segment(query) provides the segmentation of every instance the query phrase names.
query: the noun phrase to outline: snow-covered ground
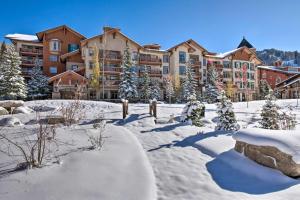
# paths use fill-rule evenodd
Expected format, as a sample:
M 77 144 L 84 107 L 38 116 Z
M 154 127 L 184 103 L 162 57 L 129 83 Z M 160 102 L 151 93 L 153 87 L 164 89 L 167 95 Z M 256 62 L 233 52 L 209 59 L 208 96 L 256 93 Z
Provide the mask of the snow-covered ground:
M 101 151 L 87 151 L 82 149 L 89 145 L 86 135 L 94 130 L 91 124 L 77 125 L 70 128 L 66 127 L 60 127 L 57 134 L 60 139 L 73 144 L 62 148 L 55 154 L 62 160 L 62 164 L 52 164 L 43 168 L 11 173 L 6 173 L 8 169 L 15 165 L 16 161 L 0 153 L 0 199 L 138 199 L 183 200 L 204 199 L 279 199 L 298 199 L 300 194 L 300 181 L 290 178 L 275 170 L 258 165 L 233 150 L 234 145 L 233 134 L 214 130 L 216 123 L 216 107 L 212 104 L 206 105 L 205 122 L 205 127 L 196 127 L 177 122 L 173 123 L 154 123 L 154 119 L 148 115 L 148 104 L 129 104 L 129 115 L 126 120 L 122 120 L 121 105 L 102 102 L 85 102 L 88 119 L 86 121 L 91 120 L 103 110 L 108 123 L 105 134 L 107 138 Z M 249 108 L 246 108 L 246 102 L 234 103 L 237 119 L 242 128 L 252 128 L 258 126 L 259 111 L 264 102 L 260 101 L 249 102 Z M 172 104 L 158 104 L 158 122 L 167 121 L 170 115 L 179 116 L 184 105 Z M 13 134 L 17 134 L 16 130 L 30 129 L 29 121 L 34 118 L 34 114 L 16 114 L 25 125 L 18 128 L 4 128 Z M 66 101 L 36 101 L 34 102 L 26 102 L 26 106 L 44 105 L 50 107 L 55 107 Z M 276 102 L 283 107 L 290 105 L 295 106 L 297 100 L 280 100 Z M 297 115 L 297 120 L 300 121 L 300 107 L 292 109 Z M 300 128 L 298 124 L 295 134 L 299 132 Z

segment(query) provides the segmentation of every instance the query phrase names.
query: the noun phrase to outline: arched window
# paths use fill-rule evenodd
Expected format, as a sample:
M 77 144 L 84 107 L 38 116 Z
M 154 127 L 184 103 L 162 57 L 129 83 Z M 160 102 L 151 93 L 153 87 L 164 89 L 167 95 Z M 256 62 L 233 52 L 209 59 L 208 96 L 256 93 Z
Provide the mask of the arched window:
M 52 39 L 50 42 L 50 51 L 60 51 L 61 47 L 61 43 L 60 40 L 56 39 Z

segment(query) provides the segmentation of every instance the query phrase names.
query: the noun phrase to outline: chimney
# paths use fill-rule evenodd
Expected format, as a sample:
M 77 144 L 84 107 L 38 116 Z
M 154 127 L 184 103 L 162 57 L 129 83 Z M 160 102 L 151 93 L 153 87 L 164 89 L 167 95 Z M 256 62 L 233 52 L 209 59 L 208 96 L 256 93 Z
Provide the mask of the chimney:
M 103 32 L 106 32 L 112 30 L 116 30 L 120 31 L 120 29 L 119 28 L 115 28 L 107 26 L 104 26 L 103 28 Z

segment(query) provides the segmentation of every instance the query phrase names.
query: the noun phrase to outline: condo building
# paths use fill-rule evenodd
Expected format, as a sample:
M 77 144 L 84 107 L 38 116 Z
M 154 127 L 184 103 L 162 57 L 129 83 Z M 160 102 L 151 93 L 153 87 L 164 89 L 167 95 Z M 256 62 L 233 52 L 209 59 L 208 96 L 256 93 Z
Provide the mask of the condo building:
M 165 98 L 164 83 L 165 78 L 170 78 L 176 88 L 181 86 L 189 62 L 191 63 L 197 85 L 197 92 L 202 93 L 207 80 L 209 67 L 215 67 L 219 73 L 220 81 L 220 87 L 226 88 L 229 85 L 233 85 L 231 100 L 238 101 L 243 101 L 247 99 L 255 99 L 257 94 L 258 82 L 256 72 L 256 67 L 262 63 L 257 57 L 253 46 L 244 38 L 238 47 L 230 52 L 219 54 L 210 52 L 195 41 L 191 39 L 180 43 L 166 50 L 162 50 L 159 44 L 150 44 L 142 45 L 127 36 L 118 28 L 104 27 L 102 34 L 87 39 L 83 35 L 64 25 L 40 32 L 35 35 L 11 34 L 5 36 L 10 39 L 16 48 L 22 58 L 22 71 L 24 76 L 28 79 L 30 78 L 29 74 L 33 67 L 37 65 L 42 67 L 44 74 L 49 77 L 49 83 L 52 87 L 52 98 L 73 98 L 78 95 L 83 99 L 100 100 L 109 100 L 113 101 L 119 99 L 118 94 L 118 89 L 120 82 L 121 67 L 123 52 L 127 45 L 132 56 L 133 65 L 133 69 L 136 73 L 139 81 L 147 69 L 152 82 L 158 83 L 162 89 L 161 97 Z M 100 65 L 100 86 L 97 88 L 90 87 L 89 82 L 93 75 L 93 69 L 95 66 L 95 55 L 98 54 L 98 62 Z

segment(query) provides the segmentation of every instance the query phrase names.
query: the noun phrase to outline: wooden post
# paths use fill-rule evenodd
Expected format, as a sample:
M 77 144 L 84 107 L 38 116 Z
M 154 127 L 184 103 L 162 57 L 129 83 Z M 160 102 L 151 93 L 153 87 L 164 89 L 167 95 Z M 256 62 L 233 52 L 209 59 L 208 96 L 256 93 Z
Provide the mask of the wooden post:
M 155 101 L 152 102 L 153 111 L 153 115 L 156 119 L 157 117 L 157 102 Z
M 152 109 L 153 111 L 152 106 L 152 102 L 150 102 L 149 105 L 149 113 L 151 117 L 152 115 Z
M 123 115 L 123 119 L 125 119 L 128 114 L 128 100 L 124 100 L 123 102 L 122 100 L 122 105 Z

